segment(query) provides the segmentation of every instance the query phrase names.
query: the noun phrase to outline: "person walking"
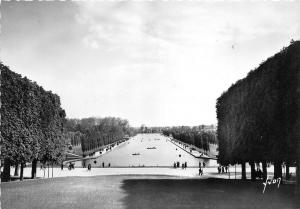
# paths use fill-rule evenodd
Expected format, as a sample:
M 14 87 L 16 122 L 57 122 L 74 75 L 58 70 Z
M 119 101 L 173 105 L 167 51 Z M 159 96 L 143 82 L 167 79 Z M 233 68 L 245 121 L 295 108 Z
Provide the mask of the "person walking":
M 103 169 L 105 165 L 103 161 L 102 164 Z
M 91 164 L 88 164 L 88 171 L 91 171 Z
M 203 175 L 203 171 L 202 168 L 199 168 L 199 175 L 203 176 L 201 175 Z
M 68 168 L 70 171 L 72 168 L 72 166 L 70 162 Z
M 185 166 L 184 164 L 185 170 L 187 167 L 187 162 L 185 162 Z
M 201 162 L 199 162 L 199 175 L 202 175 L 203 173 L 202 169 Z

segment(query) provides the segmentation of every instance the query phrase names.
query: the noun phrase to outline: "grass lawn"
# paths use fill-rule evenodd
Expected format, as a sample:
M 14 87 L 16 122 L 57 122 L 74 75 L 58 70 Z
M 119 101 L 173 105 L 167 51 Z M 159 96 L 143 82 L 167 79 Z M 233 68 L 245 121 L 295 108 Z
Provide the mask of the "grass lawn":
M 295 198 L 293 194 L 294 189 L 294 185 L 281 185 L 279 189 L 274 185 L 268 185 L 264 195 L 262 193 L 263 187 L 262 182 L 243 182 L 239 180 L 213 179 L 184 179 L 160 176 L 96 176 L 92 177 L 72 177 L 49 179 L 43 179 L 30 181 L 6 183 L 1 184 L 2 195 L 1 200 L 3 209 L 76 209 L 126 208 L 128 209 L 141 208 L 160 208 L 164 209 L 171 208 L 185 209 L 189 208 L 206 209 L 213 209 L 217 208 L 224 209 L 253 209 L 257 208 L 268 209 L 288 209 L 297 208 L 295 202 Z

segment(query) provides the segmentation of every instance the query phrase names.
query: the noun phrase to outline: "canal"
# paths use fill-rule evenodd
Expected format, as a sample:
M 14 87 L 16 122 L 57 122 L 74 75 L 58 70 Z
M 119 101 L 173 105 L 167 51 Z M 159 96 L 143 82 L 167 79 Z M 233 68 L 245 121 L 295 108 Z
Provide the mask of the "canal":
M 188 167 L 199 167 L 199 162 L 203 163 L 204 161 L 207 166 L 216 166 L 217 164 L 216 160 L 196 158 L 172 143 L 171 143 L 169 138 L 164 136 L 160 134 L 140 134 L 136 136 L 131 138 L 127 141 L 110 151 L 96 158 L 90 159 L 85 160 L 84 164 L 87 165 L 90 163 L 93 167 L 102 167 L 104 162 L 104 166 L 107 167 L 110 163 L 110 167 L 172 167 L 175 162 L 179 162 L 181 166 L 181 164 L 186 162 Z

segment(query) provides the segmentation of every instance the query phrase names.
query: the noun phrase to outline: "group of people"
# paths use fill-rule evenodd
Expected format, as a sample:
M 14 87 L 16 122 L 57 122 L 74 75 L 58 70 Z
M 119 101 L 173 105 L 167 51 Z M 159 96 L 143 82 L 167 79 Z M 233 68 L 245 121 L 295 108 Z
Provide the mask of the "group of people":
M 75 168 L 75 163 L 70 162 L 68 166 L 68 170 L 76 169 Z M 64 164 L 62 163 L 60 167 L 61 167 L 61 170 L 65 169 L 64 168 Z M 43 165 L 41 165 L 41 170 L 43 167 Z M 45 168 L 46 168 L 46 167 L 45 166 Z
M 75 163 L 71 163 L 70 161 L 68 168 L 70 170 L 75 169 Z M 63 169 L 63 168 L 62 167 L 62 169 Z
M 218 171 L 219 175 L 221 173 L 228 173 L 229 167 L 227 166 L 218 166 Z
M 259 168 L 258 167 L 255 173 L 255 178 L 257 178 L 262 179 L 263 177 L 263 173 L 261 169 Z
M 105 167 L 105 163 L 103 161 L 102 163 L 102 167 L 104 168 Z M 110 165 L 112 164 L 108 163 L 108 167 L 112 166 Z
M 173 167 L 175 168 L 179 168 L 180 166 L 180 162 L 178 161 L 176 162 L 174 162 Z M 186 169 L 187 167 L 187 162 L 181 164 L 182 169 Z
M 75 168 L 75 163 L 70 162 L 68 166 L 68 170 L 76 169 Z M 92 167 L 90 163 L 89 163 L 87 167 L 88 171 L 91 171 L 91 167 Z M 102 165 L 103 169 L 105 167 L 105 163 L 103 162 L 102 161 Z M 64 166 L 65 165 L 61 164 L 61 170 L 63 170 Z M 42 165 L 41 164 L 41 168 L 42 170 L 45 166 L 46 169 L 46 166 Z M 110 167 L 111 165 L 112 164 L 108 163 L 107 167 Z M 83 165 L 84 169 L 86 166 L 85 162 Z M 98 162 L 94 161 L 95 164 Z

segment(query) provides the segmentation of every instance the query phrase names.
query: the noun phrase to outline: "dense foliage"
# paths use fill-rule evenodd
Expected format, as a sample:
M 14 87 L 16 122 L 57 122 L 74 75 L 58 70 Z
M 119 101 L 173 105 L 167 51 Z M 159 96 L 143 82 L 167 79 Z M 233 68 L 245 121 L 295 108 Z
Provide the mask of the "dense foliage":
M 182 127 L 174 127 L 166 129 L 163 129 L 163 134 L 167 136 L 172 135 L 172 137 L 178 140 L 188 144 L 194 145 L 199 148 L 204 150 L 205 151 L 209 151 L 209 144 L 217 144 L 217 139 L 215 131 L 211 130 L 207 131 L 208 130 L 200 130 L 198 129 L 185 126 L 180 126 Z
M 299 88 L 298 78 L 300 69 L 300 41 L 290 43 L 292 44 L 264 62 L 256 69 L 250 72 L 247 77 L 238 81 L 218 98 L 216 106 L 217 110 L 218 128 L 217 132 L 219 144 L 219 161 L 223 164 L 230 164 L 250 162 L 251 163 L 260 163 L 273 162 L 275 165 L 275 176 L 281 176 L 281 165 L 284 161 L 287 165 L 295 163 L 297 154 L 297 140 L 296 133 L 298 129 L 295 124 L 298 119 L 297 114 L 297 105 L 296 100 L 300 96 L 296 89 Z
M 42 87 L 22 76 L 13 72 L 6 66 L 0 63 L 1 73 L 1 137 L 2 141 L 1 156 L 5 163 L 6 175 L 9 174 L 7 170 L 8 166 L 21 164 L 21 175 L 24 164 L 30 162 L 37 162 L 37 160 L 44 162 L 57 162 L 62 160 L 65 147 L 65 142 L 63 136 L 63 128 L 65 120 L 65 112 L 60 106 L 60 97 L 50 91 L 45 91 Z
M 122 140 L 126 136 L 134 135 L 134 130 L 129 125 L 128 121 L 123 119 L 111 117 L 102 118 L 98 118 L 90 117 L 92 118 L 74 119 L 68 119 L 66 125 L 67 130 L 70 132 L 77 133 L 77 137 L 72 140 L 72 145 L 76 145 L 80 137 L 80 141 L 82 148 L 83 154 L 88 154 L 93 152 L 101 147 Z

